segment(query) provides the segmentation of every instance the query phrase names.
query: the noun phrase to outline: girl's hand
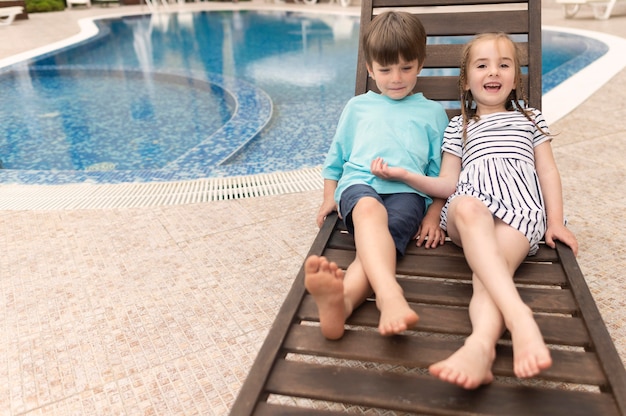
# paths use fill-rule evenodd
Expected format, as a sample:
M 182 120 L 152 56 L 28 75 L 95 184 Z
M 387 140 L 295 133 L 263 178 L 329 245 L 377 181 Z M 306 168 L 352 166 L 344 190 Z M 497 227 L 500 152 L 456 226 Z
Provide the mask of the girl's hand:
M 555 226 L 549 226 L 546 231 L 545 238 L 546 244 L 552 248 L 556 248 L 556 240 L 560 241 L 565 244 L 571 248 L 575 256 L 577 255 L 578 251 L 578 243 L 576 238 L 574 234 L 564 225 L 559 225 Z
M 393 167 L 389 167 L 388 165 L 382 158 L 378 157 L 372 161 L 370 167 L 371 173 L 378 177 L 382 179 L 391 180 L 397 180 L 405 174 L 406 170 L 402 168 Z

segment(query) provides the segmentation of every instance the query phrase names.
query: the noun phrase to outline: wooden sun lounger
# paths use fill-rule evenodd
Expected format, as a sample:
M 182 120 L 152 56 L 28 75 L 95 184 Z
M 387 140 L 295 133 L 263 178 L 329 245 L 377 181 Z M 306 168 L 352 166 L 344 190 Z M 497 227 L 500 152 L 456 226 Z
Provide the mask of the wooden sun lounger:
M 428 374 L 427 366 L 448 356 L 460 347 L 471 330 L 467 308 L 471 295 L 471 273 L 459 248 L 448 241 L 443 247 L 428 250 L 411 245 L 405 257 L 398 262 L 397 274 L 407 298 L 420 317 L 417 328 L 397 336 L 381 337 L 376 330 L 379 314 L 373 301 L 368 301 L 353 313 L 348 322 L 348 330 L 340 341 L 328 341 L 320 333 L 316 306 L 304 287 L 304 273 L 301 269 L 230 411 L 233 416 L 253 415 L 376 414 L 462 415 L 543 415 L 592 416 L 626 415 L 626 372 L 571 250 L 560 243 L 555 250 L 543 245 L 536 256 L 527 258 L 514 276 L 522 296 L 536 314 L 536 319 L 552 352 L 554 365 L 534 379 L 520 380 L 514 377 L 509 334 L 503 335 L 493 368 L 496 379 L 489 385 L 470 391 L 443 382 Z M 361 27 L 367 25 L 378 8 L 409 8 L 419 15 L 431 39 L 426 66 L 430 68 L 443 68 L 443 74 L 458 66 L 460 45 L 437 45 L 440 36 L 469 35 L 485 31 L 501 31 L 520 35 L 520 44 L 527 52 L 525 83 L 531 106 L 541 108 L 541 33 L 540 0 L 522 2 L 479 0 L 362 0 Z M 327 218 L 308 254 L 323 255 L 345 269 L 355 256 L 353 240 L 335 214 Z M 456 76 L 423 73 L 417 86 L 427 97 L 445 102 L 457 100 Z M 375 87 L 368 79 L 363 61 L 359 55 L 356 94 Z M 449 115 L 459 113 L 451 107 Z M 458 3 L 475 7 L 458 7 Z

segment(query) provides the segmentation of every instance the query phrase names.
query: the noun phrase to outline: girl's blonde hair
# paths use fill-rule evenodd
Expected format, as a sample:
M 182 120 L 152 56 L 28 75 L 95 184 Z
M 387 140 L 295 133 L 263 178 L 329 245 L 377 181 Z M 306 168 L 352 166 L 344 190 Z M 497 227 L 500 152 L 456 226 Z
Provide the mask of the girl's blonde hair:
M 505 104 L 505 109 L 508 111 L 516 110 L 523 114 L 529 121 L 533 122 L 542 133 L 546 134 L 536 123 L 531 111 L 528 108 L 528 101 L 524 91 L 522 79 L 521 64 L 521 51 L 519 47 L 507 34 L 499 32 L 500 33 L 483 33 L 476 36 L 465 45 L 463 49 L 460 68 L 459 83 L 459 87 L 462 119 L 463 123 L 463 141 L 466 141 L 467 130 L 467 126 L 470 120 L 478 120 L 479 116 L 476 113 L 476 105 L 471 90 L 465 88 L 467 84 L 467 76 L 469 60 L 472 48 L 476 44 L 481 41 L 487 40 L 491 40 L 508 42 L 514 50 L 515 83 L 515 87 L 511 92 Z

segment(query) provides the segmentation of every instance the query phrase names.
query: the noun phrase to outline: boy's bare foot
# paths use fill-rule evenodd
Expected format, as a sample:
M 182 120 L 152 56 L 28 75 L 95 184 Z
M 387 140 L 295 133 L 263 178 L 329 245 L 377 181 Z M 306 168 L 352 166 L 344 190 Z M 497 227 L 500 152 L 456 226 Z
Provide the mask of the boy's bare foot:
M 429 372 L 433 375 L 444 381 L 457 385 L 466 389 L 474 389 L 483 384 L 487 384 L 492 382 L 494 377 L 491 369 L 495 356 L 495 349 L 469 338 L 462 347 L 445 360 L 435 363 L 429 367 Z
M 552 365 L 552 361 L 549 350 L 546 346 L 540 331 L 529 308 L 528 313 L 518 315 L 515 324 L 509 327 L 513 343 L 514 361 L 514 372 L 518 378 L 527 378 L 535 376 Z
M 320 325 L 322 333 L 327 339 L 340 339 L 343 335 L 346 316 L 343 281 L 344 273 L 334 262 L 329 262 L 325 257 L 311 256 L 305 260 L 305 287 L 313 297 L 317 305 L 320 318 Z
M 416 312 L 411 309 L 402 294 L 398 299 L 387 299 L 384 303 L 377 300 L 377 305 L 381 311 L 381 315 L 378 328 L 379 332 L 384 336 L 388 336 L 398 334 L 413 327 L 417 324 L 419 317 Z

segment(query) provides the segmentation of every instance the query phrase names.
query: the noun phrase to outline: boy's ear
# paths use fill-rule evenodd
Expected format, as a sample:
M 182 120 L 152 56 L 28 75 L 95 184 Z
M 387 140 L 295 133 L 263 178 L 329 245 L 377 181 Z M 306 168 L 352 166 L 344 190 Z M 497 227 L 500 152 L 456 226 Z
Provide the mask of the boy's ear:
M 373 72 L 369 64 L 367 63 L 366 62 L 366 67 L 368 74 L 369 77 L 373 79 L 374 77 Z

